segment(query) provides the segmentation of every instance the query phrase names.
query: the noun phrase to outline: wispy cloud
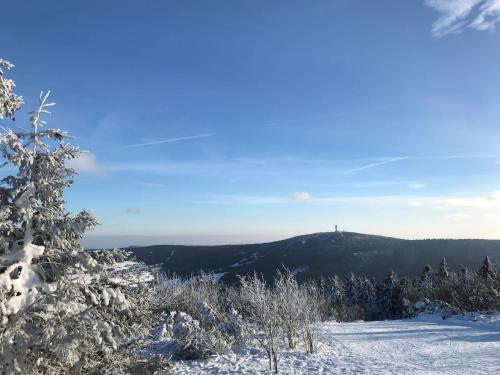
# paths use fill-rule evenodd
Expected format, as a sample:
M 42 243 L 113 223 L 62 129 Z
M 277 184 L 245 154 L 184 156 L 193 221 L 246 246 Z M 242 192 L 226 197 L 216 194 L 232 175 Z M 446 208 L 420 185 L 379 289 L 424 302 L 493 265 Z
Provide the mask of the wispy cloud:
M 283 197 L 269 196 L 262 196 L 240 195 L 223 195 L 211 197 L 207 200 L 196 202 L 202 204 L 225 205 L 268 205 L 283 204 L 290 203 L 288 199 Z
M 439 37 L 452 33 L 460 33 L 466 28 L 491 31 L 495 29 L 496 24 L 500 21 L 500 0 L 425 0 L 423 4 L 438 11 L 441 15 L 433 25 L 432 32 L 434 36 Z
M 183 141 L 196 139 L 205 138 L 211 137 L 215 135 L 215 133 L 208 133 L 206 134 L 201 134 L 189 136 L 173 138 L 166 139 L 148 142 L 127 145 L 117 148 L 120 149 L 126 149 L 144 147 L 151 146 L 168 143 Z
M 146 182 L 133 182 L 134 186 L 135 185 L 146 187 L 157 188 L 162 188 L 166 186 L 166 185 L 160 183 Z
M 392 163 L 403 160 L 409 159 L 409 157 L 395 157 L 393 158 L 387 158 L 381 159 L 372 163 L 367 164 L 351 169 L 347 172 L 353 173 L 351 172 L 357 172 L 377 167 Z
M 375 161 L 348 170 L 347 173 L 357 172 L 401 161 L 436 160 L 449 160 L 472 159 L 494 159 L 499 157 L 495 155 L 435 155 L 430 155 L 426 156 L 413 156 L 393 157 L 374 159 Z
M 299 202 L 306 202 L 311 200 L 311 195 L 307 192 L 297 192 L 293 194 L 292 194 L 290 198 L 292 201 Z
M 337 176 L 339 181 L 346 177 L 355 176 L 371 169 L 398 163 L 417 161 L 476 159 L 486 159 L 491 158 L 496 161 L 500 156 L 470 155 L 453 155 L 431 156 L 410 156 L 363 159 L 340 159 L 336 160 L 306 159 L 284 157 L 264 158 L 207 159 L 201 160 L 179 161 L 168 161 L 156 160 L 149 162 L 115 162 L 106 164 L 106 168 L 113 172 L 139 172 L 165 174 L 200 175 L 219 175 L 233 182 L 238 182 L 259 179 L 263 177 L 273 178 L 274 183 L 297 185 L 297 176 L 304 178 L 302 182 L 307 181 L 303 186 L 313 186 L 317 178 Z M 357 187 L 396 186 L 404 186 L 417 190 L 419 181 L 411 180 L 407 181 L 395 181 L 373 182 L 347 181 L 327 185 L 331 187 L 351 187 L 357 183 Z M 359 165 L 355 166 L 356 160 Z
M 288 198 L 280 196 L 260 196 L 238 195 L 231 195 L 215 196 L 205 201 L 199 202 L 203 204 L 226 205 L 274 205 L 291 204 L 297 201 L 306 201 L 315 204 L 325 205 L 346 204 L 375 205 L 391 205 L 408 206 L 410 200 L 416 197 L 406 196 L 346 196 L 324 197 L 313 197 L 308 193 L 300 193 L 300 196 L 295 194 Z M 294 197 L 303 199 L 293 199 Z M 308 199 L 305 194 L 309 195 Z
M 132 215 L 139 215 L 141 212 L 142 211 L 138 208 L 134 207 L 130 207 L 125 210 L 126 213 Z
M 96 156 L 94 154 L 87 152 L 83 152 L 75 159 L 69 160 L 67 163 L 67 167 L 75 169 L 79 173 L 83 173 L 90 174 L 98 176 L 103 176 L 107 174 L 106 169 L 99 164 L 98 164 Z
M 425 184 L 416 182 L 414 183 L 407 184 L 409 185 L 407 186 L 411 189 L 417 190 L 422 189 L 425 187 Z
M 282 204 L 290 204 L 294 201 L 306 201 L 314 204 L 325 205 L 346 204 L 368 206 L 366 205 L 394 206 L 437 209 L 442 210 L 493 210 L 497 211 L 500 207 L 500 191 L 494 191 L 488 194 L 478 195 L 459 195 L 437 196 L 401 195 L 378 195 L 356 196 L 313 197 L 308 193 L 296 193 L 289 198 L 277 196 L 260 196 L 234 195 L 216 196 L 204 202 L 198 203 L 215 204 L 267 205 Z
M 269 122 L 262 126 L 277 126 L 291 124 L 296 123 L 307 122 L 324 119 L 341 117 L 363 113 L 372 111 L 386 109 L 391 107 L 388 105 L 382 105 L 378 106 L 374 106 L 362 108 L 355 109 L 346 111 L 342 111 L 327 113 L 311 116 L 285 120 Z
M 135 162 L 123 163 L 110 163 L 106 165 L 107 169 L 113 172 L 134 172 L 157 173 L 165 173 L 171 171 L 172 167 L 168 164 L 164 162 L 158 161 L 152 162 L 145 162 L 139 163 Z
M 454 213 L 449 215 L 448 215 L 444 218 L 454 221 L 463 221 L 470 220 L 474 218 L 472 215 L 464 213 Z
M 441 209 L 453 209 L 457 208 L 478 209 L 500 209 L 500 191 L 495 191 L 487 195 L 461 196 L 446 196 L 428 197 L 418 198 L 411 201 L 411 205 L 418 207 L 431 207 Z

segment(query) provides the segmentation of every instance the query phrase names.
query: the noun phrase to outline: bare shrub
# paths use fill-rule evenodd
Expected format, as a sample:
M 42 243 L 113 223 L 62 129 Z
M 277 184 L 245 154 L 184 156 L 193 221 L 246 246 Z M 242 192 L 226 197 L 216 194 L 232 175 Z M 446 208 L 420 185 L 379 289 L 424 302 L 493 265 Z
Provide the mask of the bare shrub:
M 304 308 L 304 299 L 305 295 L 290 270 L 286 269 L 283 271 L 279 270 L 275 279 L 273 292 L 274 298 L 278 305 L 278 313 L 279 326 L 283 333 L 289 349 L 295 349 L 299 340 L 301 327 L 303 326 Z
M 272 290 L 266 286 L 266 282 L 255 274 L 252 276 L 245 276 L 240 278 L 240 294 L 243 304 L 246 308 L 246 314 L 250 319 L 250 323 L 256 324 L 256 327 L 248 326 L 248 329 L 266 352 L 268 359 L 270 371 L 278 372 L 279 344 L 282 332 L 280 325 L 280 311 L 283 307 L 278 303 Z
M 306 352 L 313 354 L 318 350 L 319 331 L 318 324 L 321 319 L 321 308 L 324 298 L 321 294 L 319 289 L 316 284 L 311 282 L 305 284 L 300 287 L 300 295 L 299 299 L 301 308 L 300 311 L 301 311 L 300 315 L 302 324 L 301 327 L 301 331 Z

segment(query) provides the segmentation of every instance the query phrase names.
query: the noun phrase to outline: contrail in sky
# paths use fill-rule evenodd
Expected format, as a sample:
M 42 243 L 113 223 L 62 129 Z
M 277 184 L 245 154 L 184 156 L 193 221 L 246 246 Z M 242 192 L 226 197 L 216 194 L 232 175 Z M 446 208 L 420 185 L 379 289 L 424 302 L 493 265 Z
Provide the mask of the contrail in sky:
M 162 144 L 188 140 L 210 137 L 216 134 L 214 133 L 211 133 L 207 134 L 202 134 L 190 136 L 181 137 L 165 139 L 161 140 L 148 142 L 144 143 L 132 144 L 120 147 L 118 148 L 121 149 L 136 148 Z
M 356 172 L 376 167 L 392 163 L 403 160 L 412 159 L 409 157 L 397 157 L 393 158 L 389 158 L 376 162 L 369 164 L 364 165 L 353 169 L 349 170 L 349 172 Z
M 407 160 L 443 160 L 466 159 L 491 159 L 500 157 L 500 156 L 490 155 L 447 155 L 442 156 L 408 156 L 389 158 L 384 158 L 369 164 L 364 165 L 348 170 L 348 172 L 356 172 L 393 163 L 400 161 Z

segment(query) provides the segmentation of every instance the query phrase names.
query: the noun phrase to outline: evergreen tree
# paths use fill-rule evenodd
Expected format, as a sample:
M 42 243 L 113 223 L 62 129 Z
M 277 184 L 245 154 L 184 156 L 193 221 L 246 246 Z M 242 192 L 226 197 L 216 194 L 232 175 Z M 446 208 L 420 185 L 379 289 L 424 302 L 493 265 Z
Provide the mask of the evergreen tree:
M 58 129 L 42 129 L 46 123 L 41 116 L 51 113 L 47 109 L 54 104 L 47 102 L 49 92 L 40 94 L 39 107 L 30 113 L 31 131 L 15 132 L 7 128 L 0 137 L 0 151 L 5 166 L 9 165 L 17 168 L 17 174 L 7 176 L 1 180 L 2 204 L 0 208 L 0 236 L 2 240 L 0 251 L 0 258 L 3 268 L 0 278 L 0 285 L 7 296 L 2 305 L 2 320 L 5 324 L 9 315 L 16 313 L 30 303 L 38 292 L 42 281 L 55 281 L 56 273 L 64 272 L 59 265 L 71 263 L 75 264 L 80 260 L 78 240 L 83 236 L 84 232 L 97 224 L 96 219 L 87 211 L 83 211 L 76 215 L 72 215 L 64 209 L 63 191 L 72 184 L 75 170 L 67 167 L 67 161 L 79 157 L 79 149 L 66 144 L 69 135 Z M 3 110 L 2 116 L 12 119 L 21 102 L 18 96 L 8 91 L 13 85 L 0 74 L 0 85 L 3 89 L 0 106 Z M 2 66 L 12 68 L 11 64 L 3 62 Z
M 377 310 L 376 296 L 375 292 L 375 288 L 370 280 L 364 277 L 361 283 L 361 291 L 360 293 L 364 311 L 365 320 L 371 320 L 376 318 Z
M 350 275 L 345 284 L 345 290 L 347 302 L 350 304 L 356 304 L 359 302 L 360 292 L 360 283 L 358 277 L 351 272 Z
M 334 276 L 331 280 L 331 288 L 330 295 L 334 304 L 338 303 L 342 303 L 345 297 L 345 286 L 342 280 L 338 275 L 334 275 Z
M 431 266 L 428 263 L 424 268 L 420 277 L 419 285 L 418 286 L 422 293 L 422 297 L 431 298 L 433 298 L 433 294 L 434 290 L 433 290 L 435 279 L 436 278 L 435 273 Z
M 422 271 L 421 280 L 423 283 L 427 283 L 432 284 L 434 277 L 434 272 L 432 268 L 429 264 L 427 264 Z
M 385 316 L 385 318 L 392 319 L 397 319 L 403 317 L 405 309 L 403 301 L 403 291 L 401 287 L 397 275 L 392 269 L 384 280 L 384 285 L 382 298 L 381 302 L 383 313 Z
M 448 269 L 447 263 L 445 257 L 443 257 L 440 263 L 439 269 L 437 273 L 437 276 L 440 281 L 442 281 L 449 278 L 450 277 L 450 273 Z
M 4 125 L 0 140 L 1 167 L 9 166 L 16 173 L 5 176 L 0 182 L 0 344 L 2 373 L 79 373 L 92 368 L 95 373 L 110 363 L 103 358 L 116 352 L 124 336 L 140 338 L 147 330 L 153 316 L 148 314 L 154 306 L 152 290 L 149 294 L 141 287 L 120 287 L 108 277 L 102 263 L 103 258 L 127 257 L 122 251 L 111 251 L 105 255 L 84 251 L 78 243 L 86 231 L 96 226 L 97 222 L 93 215 L 85 210 L 75 215 L 66 210 L 63 196 L 65 189 L 71 185 L 76 171 L 66 164 L 80 155 L 80 150 L 68 144 L 69 134 L 58 129 L 47 129 L 44 118 L 54 104 L 48 102 L 49 92 L 40 94 L 38 107 L 30 113 L 30 129 L 16 132 Z M 22 104 L 22 98 L 14 93 L 15 84 L 3 74 L 14 66 L 0 59 L 0 119 L 12 120 Z M 120 373 L 118 365 L 114 362 L 115 373 Z M 124 364 L 133 358 L 129 352 Z
M 482 266 L 481 267 L 478 272 L 479 277 L 483 279 L 494 279 L 495 275 L 495 271 L 493 266 L 489 258 L 489 256 L 486 256 Z

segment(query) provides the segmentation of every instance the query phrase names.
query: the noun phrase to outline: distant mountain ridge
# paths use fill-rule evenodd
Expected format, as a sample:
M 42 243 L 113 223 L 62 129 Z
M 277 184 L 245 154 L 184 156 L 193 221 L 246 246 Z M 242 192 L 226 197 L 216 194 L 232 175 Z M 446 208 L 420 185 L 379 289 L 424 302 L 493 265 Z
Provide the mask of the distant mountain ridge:
M 224 282 L 231 283 L 237 280 L 238 275 L 248 274 L 256 272 L 269 279 L 273 276 L 277 268 L 287 267 L 295 273 L 299 280 L 331 276 L 335 274 L 344 276 L 352 272 L 369 277 L 383 278 L 391 268 L 400 276 L 418 276 L 427 263 L 436 268 L 442 256 L 446 258 L 450 267 L 455 268 L 462 264 L 476 269 L 487 254 L 495 262 L 500 262 L 500 240 L 465 239 L 461 240 L 440 239 L 420 240 L 409 240 L 350 232 L 324 232 L 298 236 L 283 240 L 258 244 L 205 246 L 161 245 L 129 248 L 138 259 L 150 264 L 162 263 L 165 271 L 185 276 L 203 271 L 217 273 Z

